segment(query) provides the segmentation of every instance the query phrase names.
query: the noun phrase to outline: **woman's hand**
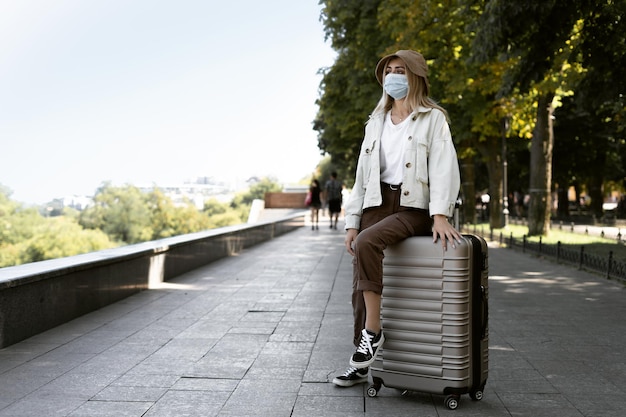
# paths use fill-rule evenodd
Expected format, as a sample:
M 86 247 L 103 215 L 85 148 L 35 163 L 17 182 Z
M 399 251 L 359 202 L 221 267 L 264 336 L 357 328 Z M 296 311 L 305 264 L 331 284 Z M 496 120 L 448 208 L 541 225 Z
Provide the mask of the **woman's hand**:
M 356 229 L 348 229 L 345 238 L 345 246 L 349 254 L 350 253 L 353 257 L 355 254 L 353 248 L 353 244 L 358 234 L 358 230 Z
M 442 241 L 443 250 L 447 250 L 448 240 L 453 248 L 456 248 L 455 242 L 461 243 L 461 235 L 448 221 L 446 216 L 442 215 L 433 215 L 433 243 L 436 243 L 440 237 Z

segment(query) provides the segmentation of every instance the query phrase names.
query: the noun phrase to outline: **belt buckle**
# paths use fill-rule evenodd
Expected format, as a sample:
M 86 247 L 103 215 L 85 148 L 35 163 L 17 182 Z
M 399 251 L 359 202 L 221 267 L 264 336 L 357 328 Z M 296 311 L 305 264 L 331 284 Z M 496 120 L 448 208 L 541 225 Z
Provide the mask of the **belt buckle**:
M 390 189 L 393 191 L 397 191 L 400 187 L 400 185 L 395 185 L 395 186 L 391 184 L 388 184 Z

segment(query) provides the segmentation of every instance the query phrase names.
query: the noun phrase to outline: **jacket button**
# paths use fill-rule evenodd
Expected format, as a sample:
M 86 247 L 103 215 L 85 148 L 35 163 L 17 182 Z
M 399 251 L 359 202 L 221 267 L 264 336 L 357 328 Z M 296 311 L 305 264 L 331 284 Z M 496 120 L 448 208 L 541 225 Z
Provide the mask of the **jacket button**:
M 408 139 L 410 141 L 413 139 L 412 136 L 409 136 Z
M 413 165 L 409 162 L 405 164 L 406 168 L 409 168 Z
M 366 149 L 365 152 L 367 154 L 371 153 L 370 152 L 370 149 Z
M 405 196 L 407 196 L 411 193 L 407 190 L 403 192 L 404 197 Z

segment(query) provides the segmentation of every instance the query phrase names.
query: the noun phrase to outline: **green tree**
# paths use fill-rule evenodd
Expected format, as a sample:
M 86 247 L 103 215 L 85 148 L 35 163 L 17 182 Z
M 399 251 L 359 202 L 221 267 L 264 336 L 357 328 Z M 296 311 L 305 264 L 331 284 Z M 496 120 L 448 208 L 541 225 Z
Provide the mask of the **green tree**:
M 356 162 L 363 132 L 362 119 L 357 115 L 369 113 L 381 94 L 380 86 L 375 81 L 373 68 L 382 55 L 401 49 L 416 49 L 424 55 L 430 66 L 431 95 L 449 110 L 452 121 L 451 125 L 459 153 L 463 175 L 463 191 L 466 201 L 473 201 L 475 190 L 474 168 L 477 157 L 488 167 L 492 204 L 499 204 L 502 187 L 501 154 L 502 133 L 500 127 L 505 108 L 501 100 L 496 99 L 498 83 L 493 80 L 501 77 L 506 64 L 495 60 L 489 66 L 469 63 L 473 33 L 466 30 L 467 25 L 477 19 L 482 10 L 483 1 L 449 1 L 444 4 L 435 0 L 426 0 L 419 3 L 409 0 L 389 0 L 376 5 L 372 2 L 357 5 L 352 2 L 327 2 L 328 9 L 326 14 L 327 36 L 333 39 L 333 46 L 339 53 L 336 63 L 325 75 L 321 88 L 323 95 L 318 101 L 320 108 L 315 126 L 320 133 L 320 148 L 331 154 L 333 162 L 340 161 L 352 171 Z M 473 218 L 474 204 L 465 204 L 465 218 Z M 496 214 L 492 224 L 499 227 L 499 205 L 491 212 Z M 367 49 L 364 48 L 363 38 L 368 40 Z M 359 88 L 350 89 L 353 84 Z
M 597 218 L 603 215 L 602 205 L 604 198 L 611 190 L 603 186 L 613 180 L 624 186 L 624 136 L 626 124 L 626 98 L 624 94 L 626 90 L 626 1 L 603 0 L 594 2 L 582 10 L 583 28 L 581 32 L 581 40 L 576 51 L 585 70 L 585 75 L 577 89 L 574 99 L 577 113 L 586 116 L 581 120 L 588 127 L 585 139 L 593 144 L 588 147 L 594 153 L 587 154 L 590 161 L 589 165 L 599 169 L 593 169 L 586 182 L 586 187 L 591 198 L 591 211 Z
M 353 180 L 353 178 L 346 178 L 345 167 L 333 164 L 330 156 L 327 156 L 321 160 L 316 168 L 316 177 L 320 182 L 321 187 L 324 188 L 326 183 L 330 178 L 333 171 L 337 173 L 338 179 L 344 183 L 349 182 L 350 184 Z M 308 186 L 313 178 L 307 178 L 306 186 L 307 184 Z
M 83 230 L 76 222 L 76 213 L 72 210 L 65 210 L 64 215 L 48 218 L 42 216 L 36 208 L 25 208 L 20 204 L 10 200 L 10 192 L 0 185 L 0 267 L 4 267 L 90 252 L 115 246 L 104 233 L 98 230 Z
M 210 217 L 213 216 L 223 214 L 229 211 L 229 205 L 221 202 L 215 198 L 209 198 L 204 204 L 203 212 Z
M 9 189 L 0 184 L 0 246 L 12 245 L 31 238 L 35 233 L 35 228 L 44 223 L 45 219 L 40 215 L 36 208 L 24 208 L 22 204 L 12 201 L 10 198 L 11 193 Z
M 211 198 L 204 203 L 203 213 L 207 216 L 209 223 L 209 229 L 229 226 L 242 223 L 244 221 L 241 214 L 230 206 L 229 204 L 220 202 L 215 198 Z
M 136 187 L 129 185 L 122 187 L 116 187 L 106 182 L 97 191 L 94 197 L 94 206 L 89 207 L 80 214 L 79 222 L 86 229 L 99 229 L 103 231 L 115 241 L 130 244 L 151 240 L 153 234 L 150 209 L 146 201 L 146 196 Z
M 247 191 L 237 194 L 233 199 L 231 203 L 231 208 L 246 207 L 250 207 L 252 203 L 255 199 L 264 199 L 267 192 L 280 192 L 282 189 L 281 185 L 271 178 L 262 178 L 260 181 L 250 186 L 250 187 Z
M 33 208 L 26 209 L 20 204 L 10 199 L 11 192 L 7 187 L 0 185 L 0 267 L 10 266 L 19 264 L 22 248 L 20 243 L 30 239 L 35 235 L 35 231 L 38 226 L 44 223 L 44 218 Z
M 238 193 L 233 199 L 230 204 L 231 209 L 237 216 L 239 220 L 238 224 L 247 222 L 252 203 L 256 199 L 264 200 L 266 192 L 278 192 L 282 191 L 282 186 L 274 179 L 265 177 L 258 182 L 250 186 L 248 190 Z M 233 219 L 232 213 L 228 213 L 219 218 L 220 223 Z M 219 219 L 214 219 L 212 220 L 216 221 Z
M 354 167 L 362 134 L 360 115 L 370 111 L 381 91 L 370 71 L 383 54 L 406 48 L 418 50 L 426 57 L 430 67 L 431 95 L 442 103 L 451 115 L 451 126 L 461 161 L 464 194 L 471 202 L 473 190 L 475 167 L 486 166 L 489 180 L 488 188 L 492 197 L 490 225 L 497 228 L 501 221 L 503 143 L 507 143 L 511 156 L 521 155 L 530 161 L 528 167 L 521 167 L 518 160 L 508 161 L 515 171 L 529 177 L 527 184 L 521 187 L 520 176 L 512 177 L 517 190 L 530 192 L 531 201 L 529 217 L 531 234 L 547 234 L 549 226 L 553 164 L 554 131 L 553 127 L 554 111 L 574 93 L 576 106 L 564 110 L 588 115 L 578 132 L 586 131 L 585 137 L 577 136 L 580 143 L 593 143 L 593 165 L 608 168 L 590 171 L 583 184 L 592 196 L 595 211 L 600 213 L 605 183 L 618 184 L 623 160 L 625 108 L 624 97 L 626 58 L 625 26 L 626 2 L 610 0 L 595 1 L 585 0 L 569 4 L 554 0 L 521 2 L 502 0 L 426 0 L 422 1 L 398 0 L 360 2 L 345 1 L 323 1 L 322 17 L 327 35 L 339 55 L 333 67 L 323 70 L 324 77 L 320 86 L 319 111 L 313 127 L 318 133 L 320 149 L 330 154 L 333 162 L 342 161 L 350 172 Z M 559 178 L 559 188 L 566 189 L 565 174 L 555 173 Z
M 213 228 L 211 220 L 208 216 L 201 211 L 197 209 L 195 205 L 190 202 L 182 206 L 176 207 L 175 216 L 176 221 L 174 226 L 174 235 L 178 235 L 192 233 Z
M 380 5 L 379 25 L 394 42 L 385 52 L 391 53 L 398 49 L 414 49 L 423 54 L 429 65 L 430 95 L 447 109 L 450 116 L 450 124 L 459 157 L 462 174 L 462 194 L 464 198 L 464 219 L 474 218 L 474 196 L 482 190 L 476 188 L 476 165 L 487 167 L 488 189 L 490 196 L 491 227 L 501 227 L 502 178 L 502 119 L 509 110 L 510 102 L 496 98 L 499 83 L 506 64 L 495 60 L 479 64 L 474 63 L 470 59 L 472 53 L 471 46 L 475 33 L 466 29 L 481 16 L 485 1 L 450 0 L 444 3 L 438 0 L 425 0 L 418 3 L 410 0 L 390 0 Z
M 146 195 L 146 201 L 150 214 L 152 235 L 152 239 L 158 239 L 172 236 L 177 234 L 177 226 L 176 222 L 177 216 L 177 210 L 170 198 L 169 198 L 159 189 L 155 187 L 150 193 Z
M 512 2 L 504 0 L 492 0 L 487 2 L 485 10 L 476 24 L 477 35 L 474 41 L 473 50 L 479 63 L 497 58 L 512 62 L 500 86 L 499 96 L 507 96 L 517 89 L 522 93 L 536 98 L 537 115 L 532 138 L 530 155 L 531 171 L 529 190 L 530 195 L 529 220 L 529 236 L 549 233 L 551 203 L 552 155 L 554 141 L 552 120 L 555 105 L 563 94 L 575 86 L 579 67 L 570 65 L 576 58 L 574 54 L 580 31 L 580 19 L 591 5 L 587 0 L 570 5 L 554 0 L 535 0 L 524 2 Z
M 110 241 L 107 235 L 99 230 L 85 230 L 71 219 L 62 216 L 59 216 L 48 219 L 37 227 L 33 236 L 29 239 L 19 244 L 20 247 L 19 262 L 21 264 L 65 257 L 115 247 L 116 245 Z
M 36 208 L 24 208 L 19 204 L 10 200 L 10 191 L 0 185 L 0 267 L 8 266 L 79 254 L 126 244 L 136 243 L 242 223 L 247 220 L 252 201 L 264 198 L 266 192 L 280 191 L 281 187 L 275 180 L 264 178 L 248 190 L 237 195 L 231 204 L 221 203 L 214 199 L 208 200 L 203 210 L 198 210 L 190 200 L 177 205 L 157 187 L 146 193 L 131 185 L 116 188 L 107 182 L 99 188 L 94 198 L 94 204 L 80 213 L 72 209 L 59 209 L 55 217 L 43 217 Z
M 323 76 L 319 90 L 324 92 L 316 102 L 319 109 L 312 127 L 318 132 L 318 145 L 320 150 L 330 155 L 335 166 L 342 167 L 341 175 L 347 178 L 353 178 L 364 129 L 364 124 L 382 93 L 374 75 L 374 68 L 388 42 L 383 36 L 378 25 L 378 8 L 381 0 L 327 0 L 321 2 L 322 6 L 321 20 L 324 24 L 326 39 L 330 39 L 332 47 L 339 52 L 334 64 L 331 68 L 321 69 Z

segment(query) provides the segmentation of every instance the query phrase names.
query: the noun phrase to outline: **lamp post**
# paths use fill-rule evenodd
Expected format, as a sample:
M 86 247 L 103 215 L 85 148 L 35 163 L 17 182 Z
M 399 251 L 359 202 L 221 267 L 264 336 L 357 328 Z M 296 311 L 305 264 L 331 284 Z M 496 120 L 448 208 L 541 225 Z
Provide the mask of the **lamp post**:
M 508 174 L 507 151 L 507 145 L 506 141 L 507 135 L 509 129 L 510 121 L 508 116 L 504 116 L 502 120 L 502 162 L 503 180 L 502 219 L 503 227 L 507 227 L 509 219 L 508 198 Z

